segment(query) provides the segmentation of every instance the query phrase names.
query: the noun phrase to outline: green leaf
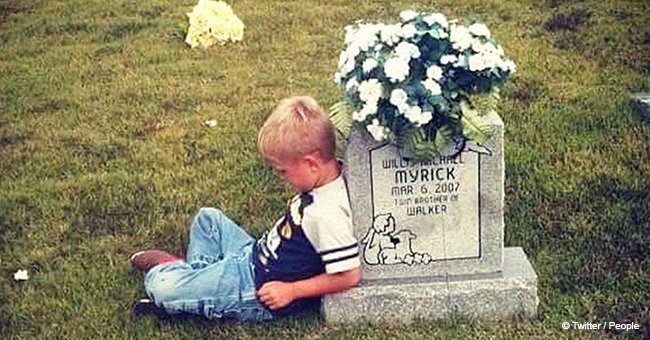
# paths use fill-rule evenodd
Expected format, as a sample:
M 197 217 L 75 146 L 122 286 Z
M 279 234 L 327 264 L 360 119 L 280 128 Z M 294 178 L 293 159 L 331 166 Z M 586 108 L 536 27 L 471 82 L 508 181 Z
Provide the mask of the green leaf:
M 480 144 L 484 143 L 492 135 L 492 126 L 486 122 L 482 115 L 478 111 L 471 108 L 467 102 L 461 102 L 460 105 L 462 114 L 461 117 L 461 122 L 462 132 L 465 137 Z
M 330 112 L 329 117 L 333 124 L 336 129 L 346 138 L 349 134 L 352 123 L 352 109 L 346 101 L 340 101 L 331 106 L 329 110 Z
M 436 135 L 434 141 L 434 143 L 438 149 L 439 150 L 444 150 L 449 144 L 453 142 L 453 130 L 448 126 L 442 126 L 437 130 Z
M 344 158 L 346 148 L 347 148 L 346 141 L 350 131 L 352 123 L 352 110 L 346 101 L 341 101 L 331 106 L 329 110 L 330 112 L 329 117 L 337 131 L 336 138 L 336 151 L 335 151 L 337 158 Z
M 418 128 L 409 129 L 398 141 L 398 146 L 402 157 L 417 161 L 430 160 L 440 156 L 442 151 L 449 147 L 453 141 L 453 135 L 452 131 L 449 127 L 445 126 L 437 131 L 436 136 L 433 140 L 429 140 L 422 129 Z

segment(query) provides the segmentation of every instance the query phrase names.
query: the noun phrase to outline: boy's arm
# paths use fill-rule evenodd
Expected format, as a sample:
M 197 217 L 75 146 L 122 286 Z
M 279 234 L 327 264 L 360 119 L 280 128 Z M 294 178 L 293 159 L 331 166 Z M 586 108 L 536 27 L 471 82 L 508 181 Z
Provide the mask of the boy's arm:
M 265 306 L 272 310 L 280 309 L 288 305 L 293 301 L 301 298 L 316 297 L 349 289 L 357 285 L 361 278 L 361 267 L 357 267 L 346 271 L 331 274 L 323 273 L 307 279 L 293 282 L 273 281 L 265 283 L 257 293 L 260 300 Z

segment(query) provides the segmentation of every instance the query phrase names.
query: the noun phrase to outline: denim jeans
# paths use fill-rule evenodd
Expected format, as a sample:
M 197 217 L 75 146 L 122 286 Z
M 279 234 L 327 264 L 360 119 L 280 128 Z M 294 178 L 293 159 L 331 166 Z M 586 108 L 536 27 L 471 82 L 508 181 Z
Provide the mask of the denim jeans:
M 157 306 L 163 308 L 170 314 L 184 312 L 202 315 L 211 319 L 222 318 L 243 321 L 260 321 L 272 319 L 272 315 L 256 298 L 253 271 L 252 251 L 255 240 L 217 209 L 211 208 L 202 208 L 192 221 L 186 261 L 177 261 L 160 264 L 154 267 L 146 274 L 144 284 L 147 293 Z

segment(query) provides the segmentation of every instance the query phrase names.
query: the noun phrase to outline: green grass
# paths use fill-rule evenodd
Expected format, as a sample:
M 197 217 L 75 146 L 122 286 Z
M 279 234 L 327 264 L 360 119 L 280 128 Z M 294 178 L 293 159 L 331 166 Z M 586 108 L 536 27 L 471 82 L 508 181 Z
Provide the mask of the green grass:
M 503 1 L 372 1 L 232 1 L 233 9 L 247 25 L 243 42 L 203 51 L 190 49 L 183 43 L 186 18 L 195 1 L 35 1 L 0 0 L 0 330 L 6 338 L 288 338 L 599 338 L 607 336 L 640 337 L 642 333 L 564 332 L 561 321 L 632 321 L 650 326 L 650 125 L 634 113 L 627 97 L 631 91 L 650 90 L 650 5 L 642 1 Z M 446 322 L 419 322 L 410 326 L 331 326 L 313 318 L 262 325 L 220 324 L 197 319 L 167 321 L 150 318 L 132 320 L 129 311 L 134 300 L 144 295 L 141 274 L 133 272 L 125 259 L 132 251 L 156 245 L 181 253 L 187 242 L 187 220 L 202 206 L 218 206 L 257 236 L 273 221 L 290 191 L 275 177 L 256 153 L 256 132 L 274 105 L 288 95 L 313 94 L 327 107 L 338 100 L 340 93 L 331 81 L 343 42 L 343 27 L 357 20 L 394 21 L 401 10 L 410 8 L 438 10 L 452 17 L 472 16 L 485 21 L 519 67 L 516 77 L 508 84 L 500 112 L 506 124 L 506 246 L 523 246 L 538 274 L 540 303 L 537 320 L 489 322 L 462 318 Z M 19 268 L 30 269 L 31 279 L 14 283 L 12 275 Z M 219 122 L 213 129 L 202 125 L 208 118 Z

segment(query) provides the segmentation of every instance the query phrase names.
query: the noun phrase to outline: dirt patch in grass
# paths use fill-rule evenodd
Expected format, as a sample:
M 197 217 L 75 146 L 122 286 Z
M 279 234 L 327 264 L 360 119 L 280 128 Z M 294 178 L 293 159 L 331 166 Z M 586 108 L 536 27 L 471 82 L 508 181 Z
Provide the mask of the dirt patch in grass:
M 159 18 L 161 15 L 165 10 L 162 6 L 152 6 L 154 7 L 138 10 L 137 13 L 138 15 L 144 18 L 151 19 Z
M 643 5 L 633 2 L 614 8 L 604 9 L 593 1 L 583 1 L 582 3 L 562 4 L 553 9 L 553 13 L 541 26 L 538 30 L 538 34 L 550 36 L 555 48 L 572 51 L 581 54 L 605 67 L 615 67 L 626 66 L 643 73 L 650 73 L 650 33 L 646 24 L 650 17 L 647 10 Z
M 630 29 L 629 41 L 632 48 L 625 50 L 622 54 L 621 61 L 633 68 L 646 73 L 650 73 L 650 30 L 645 26 L 640 32 L 638 28 Z
M 97 25 L 93 23 L 87 22 L 55 22 L 44 25 L 43 30 L 43 34 L 48 36 L 55 35 L 66 35 L 87 34 L 92 33 L 98 29 Z
M 137 139 L 143 140 L 154 137 L 155 135 L 171 126 L 173 123 L 173 121 L 161 121 L 155 120 L 135 128 L 133 132 L 133 137 Z
M 626 20 L 632 17 L 632 15 L 629 11 L 620 9 L 616 9 L 612 11 L 612 14 L 616 19 L 621 20 Z
M 30 4 L 26 1 L 8 1 L 2 0 L 4 1 L 0 1 L 0 25 L 6 22 L 10 16 L 23 12 L 27 12 L 33 10 L 35 5 L 34 4 Z
M 12 133 L 3 133 L 0 137 L 0 152 L 8 150 L 14 145 L 22 143 L 27 139 L 27 137 L 23 135 L 14 132 Z
M 184 150 L 184 164 L 188 166 L 196 165 L 201 163 L 215 160 L 223 158 L 225 155 L 224 151 L 220 148 L 203 141 L 199 141 L 192 139 L 187 138 L 183 138 L 182 142 Z
M 119 142 L 94 144 L 81 139 L 72 137 L 74 138 L 64 138 L 63 143 L 65 149 L 70 151 L 71 155 L 75 158 L 91 168 L 101 168 L 106 166 L 113 161 L 124 158 L 128 158 L 130 154 L 129 147 L 124 143 Z
M 111 25 L 107 30 L 105 36 L 105 40 L 108 41 L 119 39 L 129 36 L 137 34 L 142 31 L 148 28 L 153 26 L 153 24 L 148 22 L 133 21 L 133 22 L 120 23 Z
M 27 107 L 25 111 L 30 114 L 37 114 L 35 115 L 54 113 L 63 110 L 78 107 L 75 103 L 67 99 L 63 98 L 52 98 L 40 103 L 36 103 L 35 105 Z
M 8 138 L 4 137 L 0 137 L 0 150 L 5 150 L 9 148 L 12 143 Z
M 578 30 L 581 26 L 585 24 L 588 20 L 591 17 L 592 13 L 586 10 L 582 9 L 576 9 L 566 13 L 559 13 L 552 16 L 549 20 L 545 22 L 544 27 L 547 31 L 553 32 L 562 31 L 570 31 L 574 32 Z
M 506 89 L 505 93 L 505 97 L 510 99 L 520 106 L 525 107 L 529 107 L 532 102 L 543 95 L 546 91 L 544 84 L 540 81 L 521 77 L 513 78 L 513 84 Z
M 543 0 L 542 4 L 548 8 L 555 8 L 559 7 L 567 2 L 566 0 Z M 584 1 L 582 0 L 574 0 L 573 3 L 578 3 Z

